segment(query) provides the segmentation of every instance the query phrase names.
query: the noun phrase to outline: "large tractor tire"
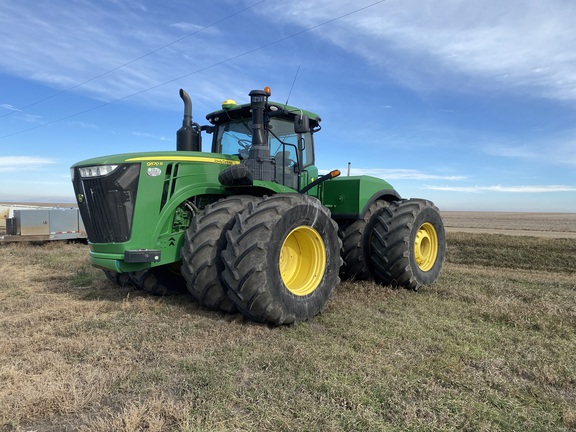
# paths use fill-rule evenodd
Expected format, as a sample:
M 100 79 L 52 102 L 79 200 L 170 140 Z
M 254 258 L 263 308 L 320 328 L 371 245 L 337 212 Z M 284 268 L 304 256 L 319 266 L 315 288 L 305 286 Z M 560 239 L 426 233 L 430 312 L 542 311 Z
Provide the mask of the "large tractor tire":
M 108 280 L 109 280 L 119 287 L 128 287 L 133 285 L 133 284 L 128 273 L 120 273 L 112 271 L 107 270 L 103 270 L 104 273 Z
M 434 283 L 438 278 L 444 262 L 446 249 L 445 231 L 442 219 L 436 206 L 430 201 L 418 199 L 410 199 L 392 202 L 388 207 L 379 210 L 372 233 L 370 246 L 371 258 L 369 262 L 371 274 L 377 283 L 416 290 L 421 286 Z
M 181 273 L 179 263 L 174 263 L 155 267 L 142 271 L 130 273 L 130 278 L 136 288 L 156 296 L 165 296 L 179 294 L 186 292 L 186 282 Z
M 370 240 L 372 228 L 374 225 L 375 218 L 379 210 L 389 205 L 387 201 L 379 200 L 371 204 L 364 216 L 352 222 L 345 222 L 341 224 L 339 231 L 340 238 L 342 239 L 342 251 L 343 265 L 341 269 L 341 277 L 345 279 L 358 280 L 371 280 L 371 275 L 368 266 L 368 262 L 370 254 Z
M 228 288 L 229 297 L 244 315 L 256 321 L 277 325 L 294 323 L 311 318 L 323 310 L 334 288 L 339 282 L 340 254 L 341 242 L 338 236 L 336 223 L 331 219 L 329 211 L 315 198 L 298 194 L 277 194 L 264 199 L 237 216 L 235 224 L 227 234 L 227 246 L 222 255 L 225 266 L 223 279 Z
M 234 304 L 228 297 L 226 287 L 220 278 L 225 266 L 220 255 L 227 246 L 226 233 L 235 222 L 235 215 L 241 213 L 248 207 L 249 203 L 255 203 L 260 198 L 244 195 L 228 197 L 208 206 L 204 210 L 194 217 L 186 233 L 184 245 L 181 252 L 182 260 L 182 273 L 185 279 L 188 290 L 197 301 L 205 307 L 230 313 L 237 310 Z

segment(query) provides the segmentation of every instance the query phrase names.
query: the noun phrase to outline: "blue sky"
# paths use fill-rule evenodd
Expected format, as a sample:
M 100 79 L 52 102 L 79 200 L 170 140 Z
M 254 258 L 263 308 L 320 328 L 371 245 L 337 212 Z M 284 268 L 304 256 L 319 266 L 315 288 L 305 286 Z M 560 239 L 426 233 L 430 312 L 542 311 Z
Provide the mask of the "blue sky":
M 576 211 L 576 2 L 569 0 L 481 0 L 384 0 L 237 1 L 53 0 L 49 2 L 0 0 L 0 201 L 74 201 L 68 166 L 82 159 L 106 154 L 175 149 L 175 132 L 181 126 L 182 104 L 177 91 L 183 87 L 192 96 L 194 121 L 205 124 L 205 114 L 219 108 L 225 98 L 247 103 L 249 90 L 271 86 L 274 100 L 284 103 L 299 69 L 289 103 L 316 112 L 322 117 L 322 131 L 316 135 L 317 164 L 321 170 L 345 169 L 350 161 L 353 174 L 371 174 L 388 180 L 403 197 L 426 197 L 445 210 L 528 211 Z

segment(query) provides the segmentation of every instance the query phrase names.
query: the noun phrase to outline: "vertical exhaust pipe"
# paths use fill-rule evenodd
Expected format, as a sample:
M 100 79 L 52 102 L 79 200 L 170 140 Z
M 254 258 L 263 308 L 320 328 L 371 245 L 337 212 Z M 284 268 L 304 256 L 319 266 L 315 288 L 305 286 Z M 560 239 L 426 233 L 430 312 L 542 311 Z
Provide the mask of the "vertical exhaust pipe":
M 186 91 L 182 89 L 180 89 L 179 93 L 184 103 L 184 114 L 182 126 L 176 133 L 177 139 L 176 151 L 201 151 L 201 142 L 200 125 L 192 122 L 192 103 L 190 97 Z

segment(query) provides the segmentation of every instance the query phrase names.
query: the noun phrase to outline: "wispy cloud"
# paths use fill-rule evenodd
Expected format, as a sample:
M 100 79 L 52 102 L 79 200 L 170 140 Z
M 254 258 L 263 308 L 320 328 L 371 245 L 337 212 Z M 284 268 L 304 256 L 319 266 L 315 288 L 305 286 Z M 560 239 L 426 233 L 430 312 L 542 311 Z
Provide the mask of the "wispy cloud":
M 71 127 L 81 127 L 79 128 L 94 130 L 99 128 L 95 125 L 95 124 L 87 122 L 81 121 L 70 121 L 72 122 L 67 122 L 67 125 Z
M 440 180 L 457 181 L 464 180 L 468 177 L 462 176 L 454 176 L 433 174 L 414 169 L 391 169 L 369 168 L 351 168 L 350 174 L 355 176 L 362 175 L 368 175 L 388 180 Z M 347 169 L 341 169 L 342 173 L 347 173 Z
M 177 93 L 169 93 L 160 85 L 214 65 L 247 49 L 229 38 L 220 38 L 217 29 L 190 22 L 167 23 L 158 14 L 152 13 L 141 2 L 118 2 L 106 3 L 87 1 L 67 3 L 59 6 L 24 1 L 6 3 L 0 11 L 0 44 L 3 48 L 0 58 L 0 68 L 14 75 L 44 83 L 60 89 L 71 88 L 106 102 L 134 95 L 132 99 L 150 106 L 173 106 Z M 224 91 L 234 86 L 234 80 L 227 81 L 223 77 L 232 74 L 230 68 L 210 71 L 212 80 Z M 184 13 L 184 6 L 171 3 L 169 13 L 176 15 Z M 208 25 L 215 18 L 205 11 L 196 18 Z M 190 38 L 171 45 L 183 36 L 182 31 L 194 35 Z M 194 92 L 209 94 L 202 85 L 197 85 Z M 18 44 L 12 43 L 14 33 L 19 35 Z
M 25 171 L 36 170 L 41 169 L 49 165 L 56 163 L 56 161 L 52 159 L 48 158 L 25 156 L 0 156 L 0 172 L 8 172 Z
M 510 158 L 533 159 L 533 158 L 542 157 L 542 150 L 539 151 L 531 146 L 525 144 L 521 145 L 510 145 L 494 144 L 490 144 L 484 147 L 484 151 L 489 155 Z
M 43 117 L 39 115 L 36 115 L 24 113 L 20 113 L 16 114 L 16 117 L 22 121 L 33 124 L 44 124 Z
M 515 159 L 536 161 L 547 164 L 576 166 L 576 130 L 571 130 L 562 137 L 549 138 L 544 142 L 537 140 L 520 144 L 488 144 L 483 147 L 483 151 L 488 155 L 506 158 Z
M 139 2 L 131 1 L 129 4 L 131 8 L 144 12 L 148 12 L 148 8 L 143 4 Z
M 21 110 L 9 104 L 0 104 L 0 108 L 3 108 L 7 110 L 14 111 L 21 111 Z
M 172 27 L 187 33 L 195 32 L 196 31 L 200 31 L 203 27 L 199 25 L 187 22 L 180 22 L 171 24 L 170 23 L 170 27 Z
M 143 138 L 153 139 L 163 141 L 173 141 L 173 139 L 170 139 L 164 136 L 158 136 L 153 134 L 140 132 L 132 132 L 132 135 L 135 136 Z
M 558 185 L 536 185 L 514 186 L 504 186 L 500 185 L 486 186 L 447 186 L 425 185 L 424 184 L 423 189 L 431 190 L 452 192 L 475 193 L 493 192 L 502 193 L 546 193 L 569 192 L 576 192 L 576 186 Z
M 467 85 L 484 86 L 497 90 L 512 88 L 528 89 L 529 93 L 563 99 L 576 99 L 576 36 L 571 18 L 576 14 L 576 3 L 559 0 L 550 0 L 545 3 L 538 0 L 486 0 L 480 3 L 457 0 L 444 0 L 440 8 L 422 0 L 386 2 L 336 21 L 330 21 L 360 7 L 345 0 L 316 0 L 311 2 L 267 2 L 234 19 L 237 38 L 224 37 L 223 26 L 202 27 L 211 22 L 209 11 L 196 17 L 203 22 L 180 21 L 168 23 L 139 2 L 71 2 L 66 8 L 56 7 L 51 3 L 7 2 L 0 12 L 0 44 L 3 48 L 0 67 L 12 74 L 52 85 L 62 90 L 84 82 L 82 91 L 105 101 L 120 99 L 193 72 L 209 68 L 214 82 L 229 95 L 235 84 L 226 78 L 247 71 L 241 67 L 238 72 L 229 66 L 223 70 L 211 67 L 240 56 L 261 44 L 271 43 L 270 38 L 253 37 L 244 39 L 238 25 L 249 25 L 255 12 L 266 17 L 265 28 L 270 34 L 285 35 L 323 23 L 330 23 L 305 36 L 322 38 L 381 67 L 384 74 L 412 88 L 427 92 L 436 88 L 462 88 Z M 136 97 L 150 105 L 173 102 L 173 96 L 158 88 Z M 157 49 L 182 37 L 183 32 L 195 35 L 191 38 L 161 50 Z M 194 94 L 208 94 L 209 89 L 198 85 Z M 178 14 L 180 5 L 171 5 L 171 13 Z M 12 43 L 14 33 L 19 35 L 18 44 Z M 134 58 L 139 61 L 117 69 Z
M 471 82 L 468 78 L 472 77 L 475 86 L 482 85 L 503 89 L 520 88 L 532 94 L 561 99 L 576 99 L 576 33 L 573 26 L 573 18 L 576 13 L 576 3 L 559 0 L 550 0 L 544 3 L 538 0 L 487 0 L 480 2 L 445 0 L 439 5 L 423 1 L 387 2 L 318 30 L 318 34 L 344 49 L 361 55 L 384 68 L 387 73 L 406 85 L 427 92 L 437 87 L 455 88 L 455 77 L 460 77 L 459 87 Z M 263 14 L 279 21 L 298 23 L 302 26 L 310 26 L 354 9 L 356 5 L 344 0 L 318 0 L 314 2 L 273 3 L 262 9 Z

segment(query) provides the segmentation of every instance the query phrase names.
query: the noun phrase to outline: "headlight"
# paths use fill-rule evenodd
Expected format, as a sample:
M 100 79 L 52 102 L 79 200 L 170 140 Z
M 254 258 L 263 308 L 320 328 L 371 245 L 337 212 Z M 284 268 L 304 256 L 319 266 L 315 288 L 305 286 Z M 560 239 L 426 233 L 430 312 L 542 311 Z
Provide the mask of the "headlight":
M 94 177 L 107 175 L 114 171 L 119 165 L 98 165 L 100 166 L 82 167 L 78 168 L 80 175 L 80 177 L 84 178 L 89 177 Z

